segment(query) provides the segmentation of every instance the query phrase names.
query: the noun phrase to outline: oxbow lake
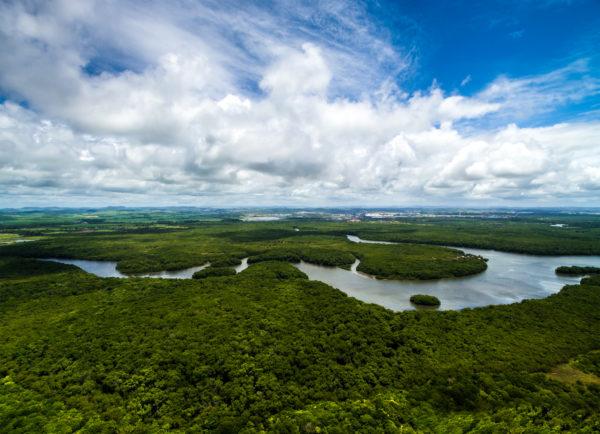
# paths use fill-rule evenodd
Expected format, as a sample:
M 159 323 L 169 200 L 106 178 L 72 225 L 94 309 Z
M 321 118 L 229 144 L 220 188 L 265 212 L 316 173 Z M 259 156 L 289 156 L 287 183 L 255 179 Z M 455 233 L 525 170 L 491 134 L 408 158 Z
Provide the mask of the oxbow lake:
M 377 304 L 396 311 L 415 309 L 409 301 L 410 296 L 417 293 L 433 295 L 441 299 L 441 310 L 454 310 L 500 304 L 508 304 L 527 299 L 544 298 L 559 291 L 565 285 L 579 283 L 580 277 L 555 275 L 556 267 L 563 265 L 595 266 L 600 267 L 600 256 L 549 256 L 529 255 L 470 248 L 456 248 L 467 253 L 482 256 L 488 259 L 488 267 L 486 271 L 472 276 L 424 281 L 398 280 L 380 280 L 356 271 L 359 261 L 355 262 L 350 270 L 316 265 L 303 262 L 294 265 L 308 275 L 309 279 L 321 281 L 339 289 L 349 295 L 365 302 Z M 51 258 L 52 261 L 75 265 L 90 273 L 103 277 L 123 277 L 189 278 L 197 271 L 210 266 L 208 264 L 177 271 L 165 271 L 135 276 L 122 275 L 116 268 L 116 262 L 106 261 L 68 260 Z M 348 235 L 349 242 L 384 244 L 395 244 L 388 242 L 363 240 L 355 236 Z M 238 273 L 248 267 L 246 257 L 241 264 L 235 268 Z

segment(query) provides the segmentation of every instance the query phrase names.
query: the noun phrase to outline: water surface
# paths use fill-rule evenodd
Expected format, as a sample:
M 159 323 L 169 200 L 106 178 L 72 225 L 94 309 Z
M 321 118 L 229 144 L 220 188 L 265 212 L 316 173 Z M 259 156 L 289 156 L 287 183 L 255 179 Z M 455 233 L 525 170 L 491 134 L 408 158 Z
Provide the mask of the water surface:
M 117 263 L 113 261 L 103 261 L 83 260 L 73 259 L 51 258 L 39 259 L 42 260 L 72 265 L 74 265 L 89 273 L 93 274 L 100 277 L 112 277 L 125 278 L 130 276 L 120 273 L 117 269 Z
M 466 253 L 482 256 L 489 259 L 487 270 L 476 275 L 466 277 L 442 279 L 429 281 L 395 280 L 379 280 L 356 271 L 359 261 L 355 262 L 350 271 L 339 268 L 319 266 L 302 262 L 296 266 L 308 275 L 311 280 L 320 280 L 343 291 L 349 295 L 363 301 L 378 304 L 393 310 L 405 310 L 414 308 L 409 301 L 410 296 L 417 293 L 433 295 L 441 300 L 441 309 L 452 310 L 496 304 L 507 304 L 533 298 L 543 298 L 559 291 L 565 284 L 579 284 L 580 277 L 556 275 L 554 270 L 561 265 L 600 266 L 600 256 L 543 256 L 519 254 L 480 249 L 458 248 Z M 362 242 L 380 244 L 393 244 L 395 243 L 363 240 L 355 236 L 347 236 L 351 242 Z
M 234 268 L 236 272 L 237 273 L 238 273 L 248 268 L 249 264 L 248 263 L 248 257 L 244 258 L 243 257 L 241 264 L 235 267 Z
M 176 279 L 188 279 L 192 278 L 193 274 L 198 271 L 202 270 L 210 266 L 209 262 L 205 263 L 205 264 L 180 270 L 168 271 L 153 272 L 131 276 L 132 277 L 146 277 L 153 278 Z M 123 277 L 129 277 L 128 275 Z
M 121 278 L 136 277 L 153 278 L 176 279 L 191 279 L 194 273 L 210 266 L 209 262 L 202 265 L 188 268 L 180 270 L 152 272 L 143 274 L 127 275 L 122 273 L 117 270 L 117 262 L 111 261 L 102 261 L 84 260 L 70 259 L 48 258 L 44 260 L 74 265 L 89 273 L 93 274 L 100 277 L 114 277 Z M 235 267 L 236 272 L 239 273 L 248 267 L 248 258 L 244 258 L 239 266 Z

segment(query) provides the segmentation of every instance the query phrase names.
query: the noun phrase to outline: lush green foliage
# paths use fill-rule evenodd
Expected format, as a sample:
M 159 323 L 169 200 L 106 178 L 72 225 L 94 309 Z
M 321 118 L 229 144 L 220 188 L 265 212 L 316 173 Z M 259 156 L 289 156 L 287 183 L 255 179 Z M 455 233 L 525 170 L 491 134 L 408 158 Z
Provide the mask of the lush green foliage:
M 49 261 L 40 261 L 32 259 L 5 257 L 0 257 L 0 278 L 27 277 L 38 275 L 62 272 L 68 270 L 75 270 L 78 268 L 76 267 Z
M 484 271 L 488 266 L 483 258 L 472 255 L 467 255 L 460 251 L 432 246 L 409 244 L 387 245 L 360 244 L 357 250 L 357 255 L 361 260 L 357 270 L 380 278 L 393 279 L 434 279 L 446 277 L 459 277 L 478 273 Z
M 415 294 L 410 297 L 410 302 L 417 305 L 426 306 L 440 306 L 440 301 L 437 297 L 429 295 L 421 294 Z
M 481 258 L 443 247 L 410 244 L 388 245 L 356 244 L 348 241 L 342 235 L 308 235 L 309 230 L 297 232 L 292 229 L 287 231 L 277 227 L 271 230 L 264 228 L 264 224 L 211 223 L 201 228 L 164 233 L 126 234 L 86 234 L 53 236 L 38 241 L 5 246 L 0 249 L 0 254 L 25 257 L 51 257 L 117 261 L 117 267 L 122 273 L 130 274 L 187 268 L 210 262 L 216 267 L 226 267 L 239 264 L 240 258 L 249 257 L 249 263 L 268 261 L 309 262 L 314 264 L 349 268 L 356 258 L 361 258 L 360 271 L 382 278 L 427 279 L 468 275 L 483 271 L 486 267 L 485 261 Z M 236 237 L 246 240 L 242 243 L 234 243 L 230 240 L 233 228 L 237 228 Z
M 14 233 L 44 235 L 41 241 L 3 246 L 0 255 L 0 432 L 207 432 L 470 432 L 592 432 L 600 430 L 600 387 L 593 384 L 567 384 L 550 379 L 545 373 L 571 360 L 582 371 L 598 375 L 600 339 L 600 276 L 590 276 L 546 299 L 485 308 L 432 312 L 414 311 L 394 313 L 375 305 L 362 303 L 323 283 L 307 280 L 306 275 L 286 262 L 303 261 L 347 267 L 358 257 L 361 270 L 381 277 L 426 278 L 461 275 L 481 271 L 486 262 L 453 249 L 412 244 L 387 246 L 349 243 L 344 234 L 353 232 L 364 238 L 471 246 L 543 253 L 598 253 L 598 224 L 569 216 L 569 228 L 553 228 L 543 221 L 407 220 L 401 223 L 340 223 L 305 221 L 268 223 L 202 222 L 186 211 L 158 222 L 153 214 L 112 212 L 88 214 L 82 210 L 77 216 L 8 214 L 0 226 Z M 217 270 L 239 264 L 241 258 L 250 256 L 251 267 L 236 275 L 182 280 L 97 278 L 71 266 L 29 259 L 51 256 L 117 260 L 122 271 L 139 272 L 190 267 L 210 261 Z
M 364 304 L 322 283 L 307 281 L 303 273 L 285 263 L 263 262 L 235 276 L 200 280 L 100 279 L 67 267 L 62 272 L 0 279 L 0 294 L 13 293 L 0 304 L 0 362 L 1 390 L 0 421 L 12 431 L 90 430 L 121 431 L 193 430 L 226 431 L 314 431 L 317 427 L 329 432 L 416 431 L 552 429 L 574 430 L 599 427 L 600 387 L 561 384 L 547 379 L 543 373 L 561 362 L 600 347 L 600 288 L 592 285 L 570 286 L 548 299 L 456 312 L 405 312 L 395 314 L 377 306 Z M 14 275 L 20 261 L 15 259 L 1 263 L 3 276 Z
M 581 284 L 586 285 L 591 285 L 600 286 L 600 275 L 591 275 L 591 276 L 581 279 Z
M 287 263 L 272 261 L 274 262 L 262 262 L 252 266 L 241 272 L 242 275 L 247 278 L 250 277 L 254 279 L 276 280 L 299 279 L 308 279 L 306 274 L 294 267 L 290 267 Z
M 312 248 L 278 248 L 256 255 L 250 257 L 248 263 L 255 263 L 269 261 L 284 261 L 293 263 L 297 263 L 301 261 L 305 261 L 319 265 L 332 266 L 349 266 L 355 261 L 355 257 L 349 252 L 340 251 L 332 249 Z
M 242 261 L 240 258 L 232 257 L 225 257 L 221 259 L 212 260 L 211 265 L 213 267 L 230 267 L 240 265 Z
M 207 277 L 230 276 L 235 275 L 236 271 L 230 267 L 215 267 L 211 266 L 211 267 L 198 271 L 193 274 L 193 279 L 202 279 Z
M 575 360 L 575 365 L 580 369 L 585 372 L 593 374 L 600 377 L 600 350 L 594 351 L 581 355 Z
M 445 245 L 499 250 L 511 252 L 547 255 L 600 255 L 600 227 L 598 220 L 594 220 L 594 224 L 589 224 L 585 227 L 571 226 L 562 228 L 552 227 L 548 223 L 539 221 L 507 220 L 449 219 L 406 219 L 402 221 L 386 223 L 357 223 L 345 230 L 366 239 Z
M 574 275 L 578 276 L 590 274 L 600 274 L 600 267 L 596 267 L 588 266 L 584 267 L 580 266 L 560 266 L 555 269 L 557 274 Z
M 278 249 L 273 249 L 267 252 L 251 256 L 248 260 L 250 264 L 268 261 L 283 261 L 293 263 L 299 263 L 301 259 L 300 255 L 296 252 L 288 249 L 276 248 Z

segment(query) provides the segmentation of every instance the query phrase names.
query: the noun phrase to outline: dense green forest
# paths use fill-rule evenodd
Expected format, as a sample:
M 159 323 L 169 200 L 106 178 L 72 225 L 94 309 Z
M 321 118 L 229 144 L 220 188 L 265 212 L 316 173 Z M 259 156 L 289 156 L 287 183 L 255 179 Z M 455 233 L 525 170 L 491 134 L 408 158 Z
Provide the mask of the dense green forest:
M 452 312 L 393 312 L 357 301 L 324 284 L 309 281 L 296 269 L 281 262 L 258 263 L 236 276 L 172 281 L 153 279 L 100 279 L 68 266 L 46 263 L 34 267 L 30 278 L 21 275 L 34 262 L 2 261 L 3 276 L 0 289 L 3 295 L 0 329 L 3 339 L 0 349 L 3 401 L 0 424 L 11 431 L 37 432 L 45 430 L 158 430 L 162 429 L 238 431 L 242 430 L 313 431 L 318 427 L 335 432 L 409 429 L 435 431 L 453 428 L 463 430 L 495 426 L 497 430 L 527 428 L 535 430 L 599 428 L 600 387 L 593 384 L 564 384 L 544 375 L 554 366 L 600 346 L 600 286 L 569 286 L 553 297 L 518 304 Z M 578 362 L 581 368 L 597 373 L 597 359 Z
M 565 227 L 553 227 L 542 221 L 526 222 L 520 220 L 514 221 L 448 219 L 440 221 L 401 221 L 385 224 L 358 224 L 353 233 L 365 239 L 447 245 L 499 250 L 511 252 L 545 255 L 600 255 L 600 227 L 575 226 Z
M 560 266 L 555 269 L 557 274 L 571 275 L 580 276 L 590 274 L 600 274 L 600 267 L 593 267 L 589 266 L 585 267 L 577 266 Z
M 235 268 L 227 267 L 219 267 L 211 266 L 211 267 L 195 272 L 192 277 L 194 279 L 202 279 L 207 277 L 226 276 L 231 276 L 236 274 Z
M 290 224 L 264 224 L 215 223 L 189 229 L 157 233 L 130 233 L 124 234 L 106 233 L 65 234 L 58 236 L 51 236 L 32 242 L 10 244 L 0 250 L 0 255 L 35 257 L 74 258 L 96 260 L 113 260 L 118 262 L 118 269 L 128 275 L 154 271 L 182 269 L 210 262 L 215 266 L 229 266 L 239 264 L 241 258 L 249 256 L 249 263 L 278 260 L 294 263 L 304 261 L 320 265 L 349 267 L 357 258 L 361 260 L 358 270 L 382 278 L 433 279 L 479 273 L 487 268 L 483 258 L 465 254 L 459 250 L 436 246 L 420 245 L 407 243 L 390 246 L 352 243 L 342 235 L 332 235 L 329 226 L 316 224 L 316 228 L 298 232 L 293 230 Z M 400 256 L 404 259 L 400 263 L 396 259 Z
M 363 303 L 321 282 L 307 280 L 306 275 L 286 262 L 304 261 L 349 267 L 357 257 L 370 273 L 382 277 L 428 278 L 480 272 L 486 261 L 463 255 L 461 251 L 413 242 L 442 243 L 437 233 L 459 241 L 456 229 L 470 222 L 428 222 L 414 233 L 433 237 L 389 246 L 349 243 L 344 234 L 353 232 L 364 238 L 400 240 L 406 227 L 422 225 L 418 222 L 348 223 L 309 220 L 260 223 L 208 220 L 147 232 L 148 221 L 119 233 L 111 224 L 97 231 L 56 230 L 68 220 L 45 227 L 38 222 L 5 229 L 25 238 L 33 226 L 40 240 L 0 246 L 0 431 L 5 432 L 358 432 L 535 432 L 565 431 L 594 432 L 600 430 L 600 276 L 587 277 L 547 298 L 508 305 L 453 311 L 432 310 L 393 312 L 376 305 Z M 599 241 L 596 227 L 580 227 L 581 235 L 566 238 L 555 228 L 537 230 L 540 220 L 503 222 L 473 221 L 474 228 L 487 226 L 487 243 L 513 236 L 513 246 L 543 246 L 548 250 L 562 239 L 562 251 L 573 253 Z M 230 271 L 201 273 L 200 278 L 179 280 L 98 278 L 72 266 L 36 260 L 48 256 L 116 260 L 124 272 L 155 271 L 193 266 L 210 261 L 217 270 L 229 270 L 247 256 L 251 267 L 234 276 Z M 468 229 L 469 237 L 484 229 Z M 493 223 L 500 226 L 496 233 L 489 229 Z
M 415 294 L 410 297 L 410 302 L 416 305 L 423 306 L 440 306 L 441 302 L 440 301 L 437 297 L 429 295 L 423 294 Z

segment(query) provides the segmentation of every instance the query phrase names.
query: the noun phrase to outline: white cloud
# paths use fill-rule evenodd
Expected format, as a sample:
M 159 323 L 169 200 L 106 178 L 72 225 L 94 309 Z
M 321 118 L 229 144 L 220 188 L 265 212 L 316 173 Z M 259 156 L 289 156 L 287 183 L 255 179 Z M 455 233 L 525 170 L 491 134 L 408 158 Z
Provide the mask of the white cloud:
M 273 97 L 281 98 L 289 103 L 297 96 L 312 95 L 325 96 L 331 79 L 331 73 L 321 53 L 320 49 L 312 44 L 307 43 L 302 45 L 302 51 L 291 51 L 286 53 L 268 69 L 260 83 L 261 87 Z
M 520 78 L 511 78 L 501 75 L 476 96 L 479 100 L 500 104 L 504 107 L 501 115 L 512 118 L 524 119 L 533 114 L 550 111 L 568 103 L 578 102 L 588 97 L 600 94 L 600 78 L 590 74 L 587 60 L 581 59 L 566 66 L 542 75 Z
M 0 206 L 11 206 L 14 202 L 46 204 L 50 197 L 62 202 L 95 200 L 99 203 L 222 204 L 416 203 L 424 200 L 434 203 L 513 200 L 537 201 L 596 200 L 600 183 L 600 122 L 568 123 L 540 128 L 521 128 L 513 124 L 497 127 L 492 131 L 459 129 L 462 122 L 547 107 L 597 92 L 597 79 L 588 76 L 577 90 L 564 78 L 573 74 L 585 75 L 585 65 L 578 63 L 538 77 L 500 78 L 476 96 L 448 95 L 435 86 L 425 92 L 405 95 L 392 85 L 384 72 L 391 63 L 403 69 L 406 60 L 369 26 L 359 19 L 360 9 L 352 8 L 327 30 L 331 41 L 311 37 L 310 27 L 292 33 L 275 22 L 292 18 L 273 16 L 249 7 L 236 16 L 216 5 L 189 4 L 185 18 L 179 8 L 167 12 L 152 2 L 142 9 L 135 2 L 126 2 L 114 20 L 106 20 L 118 3 L 70 2 L 45 3 L 35 13 L 18 3 L 1 6 L 0 85 L 15 99 L 26 99 L 31 109 L 6 101 L 0 109 Z M 108 70 L 98 75 L 86 74 L 82 68 L 111 51 L 110 59 L 120 59 L 127 69 Z M 247 92 L 239 80 L 253 76 L 261 91 Z M 293 19 L 314 17 L 314 12 L 301 7 L 293 10 Z M 327 2 L 320 13 L 329 19 L 340 7 Z M 358 45 L 378 53 L 369 64 L 366 52 L 350 53 Z M 343 97 L 331 89 L 352 88 L 351 97 Z M 347 32 L 353 33 L 358 41 L 348 42 Z M 224 28 L 237 29 L 224 37 Z M 203 23 L 199 33 L 193 24 Z

